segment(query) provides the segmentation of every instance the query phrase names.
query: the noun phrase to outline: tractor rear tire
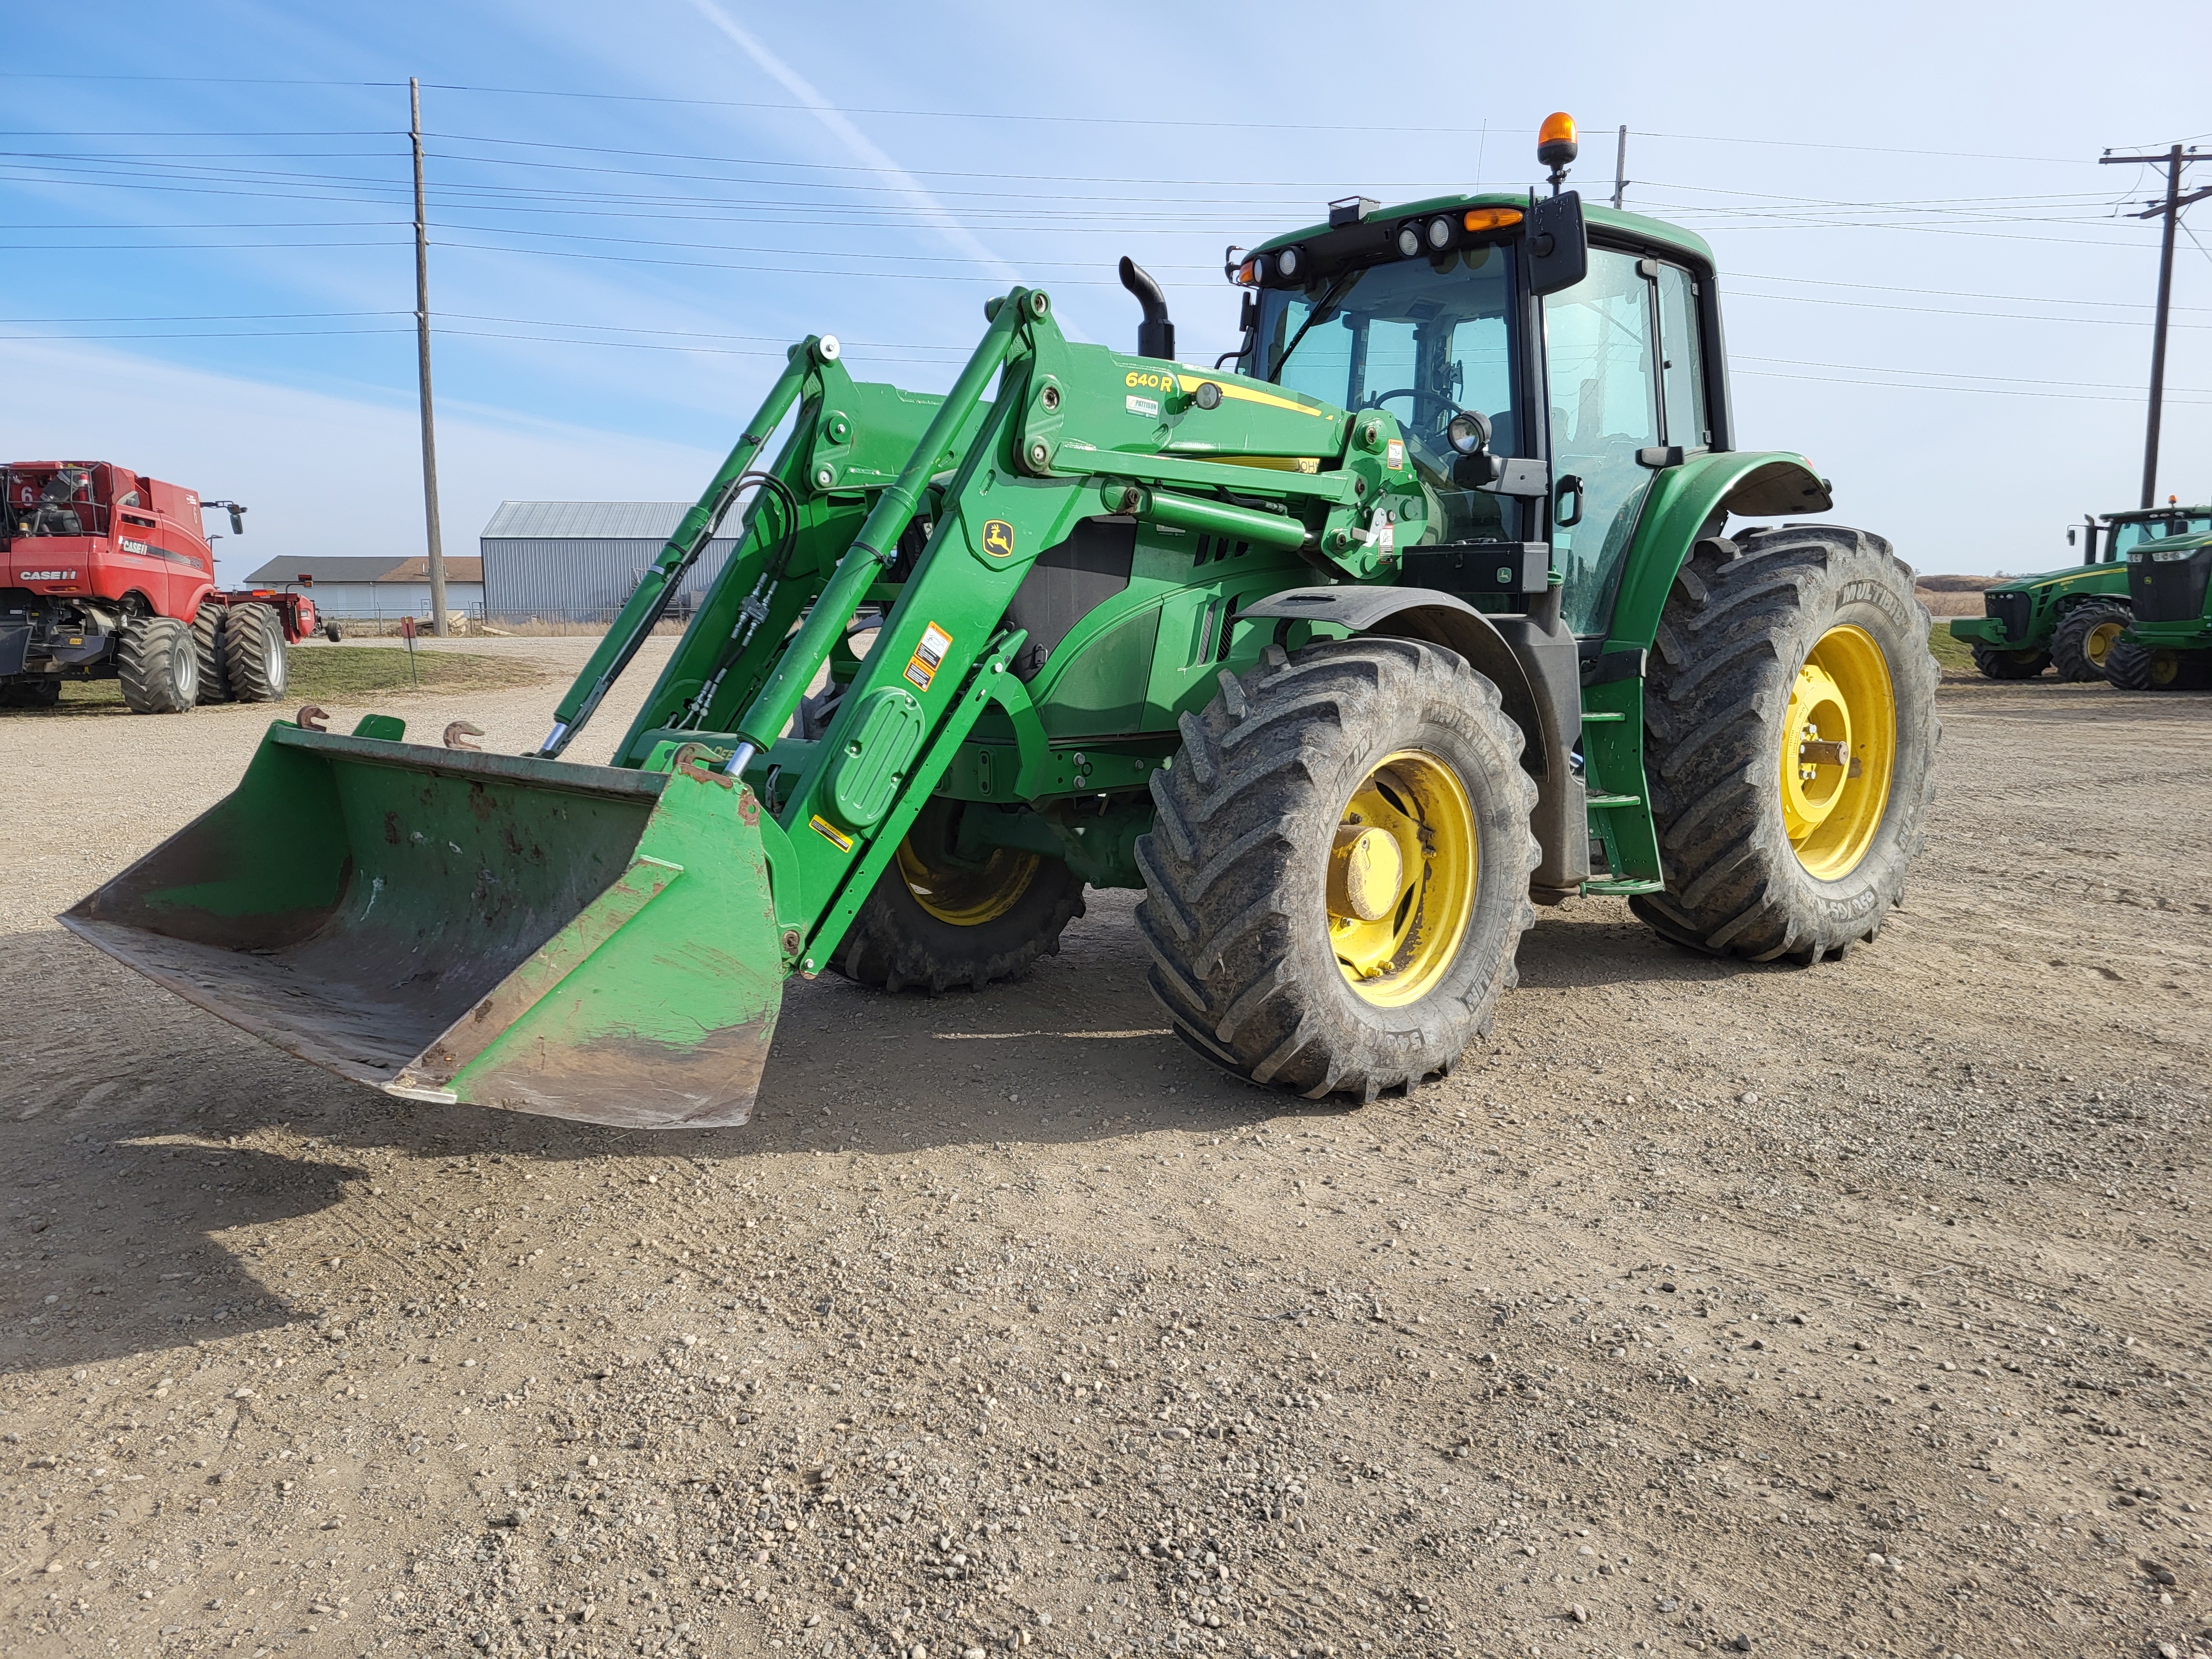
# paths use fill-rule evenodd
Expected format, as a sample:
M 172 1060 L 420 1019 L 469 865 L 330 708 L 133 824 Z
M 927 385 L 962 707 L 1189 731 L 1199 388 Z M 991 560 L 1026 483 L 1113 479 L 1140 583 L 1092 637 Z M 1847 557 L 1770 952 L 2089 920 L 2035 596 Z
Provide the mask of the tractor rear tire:
M 1147 888 L 1136 920 L 1155 960 L 1149 981 L 1187 1045 L 1242 1078 L 1315 1099 L 1341 1092 L 1364 1101 L 1449 1070 L 1469 1043 L 1488 1036 L 1498 998 L 1516 982 L 1517 945 L 1534 920 L 1527 883 L 1540 854 L 1529 826 L 1535 785 L 1522 767 L 1522 733 L 1502 709 L 1498 688 L 1450 650 L 1405 639 L 1357 637 L 1267 655 L 1243 678 L 1223 672 L 1219 693 L 1200 714 L 1182 717 L 1182 744 L 1169 769 L 1153 775 L 1154 826 L 1135 848 Z
M 943 837 L 928 833 L 934 818 L 926 817 L 905 840 L 833 955 L 831 965 L 848 979 L 889 992 L 918 988 L 936 994 L 959 985 L 981 990 L 992 982 L 1019 975 L 1043 954 L 1058 954 L 1060 936 L 1070 921 L 1084 914 L 1083 883 L 1063 860 L 1042 854 L 1000 848 L 981 866 L 963 867 L 921 851 Z
M 1976 644 L 1971 648 L 1975 665 L 1984 678 L 2003 681 L 2027 680 L 2039 677 L 2053 662 L 2051 651 L 2040 648 L 2014 649 Z
M 2061 681 L 2075 684 L 2105 679 L 2105 662 L 2110 648 L 2133 618 L 2132 607 L 2122 600 L 2098 600 L 2078 605 L 2066 613 L 2056 629 L 2051 644 L 2051 659 Z
M 223 629 L 226 677 L 229 694 L 240 702 L 271 702 L 283 697 L 288 680 L 287 651 L 281 622 L 274 608 L 256 602 L 229 606 Z
M 199 668 L 198 645 L 191 629 L 181 620 L 160 617 L 137 617 L 125 625 L 117 649 L 117 667 L 125 707 L 137 714 L 182 713 L 193 708 L 198 699 Z
M 2159 691 L 2201 689 L 2212 684 L 2212 652 L 2147 647 L 2123 639 L 2113 643 L 2107 654 L 2106 678 L 2119 690 Z
M 58 680 L 24 678 L 0 684 L 0 708 L 52 708 L 59 704 L 61 686 Z
M 203 601 L 192 623 L 198 663 L 198 702 L 204 705 L 228 701 L 228 673 L 224 647 L 225 606 L 211 599 Z
M 1903 893 L 1909 866 L 1924 843 L 1935 789 L 1937 667 L 1928 649 L 1929 616 L 1915 595 L 1912 574 L 1881 538 L 1840 527 L 1786 525 L 1701 543 L 1679 575 L 1663 613 L 1645 695 L 1647 772 L 1668 888 L 1631 899 L 1631 908 L 1664 938 L 1709 954 L 1809 963 L 1873 938 Z

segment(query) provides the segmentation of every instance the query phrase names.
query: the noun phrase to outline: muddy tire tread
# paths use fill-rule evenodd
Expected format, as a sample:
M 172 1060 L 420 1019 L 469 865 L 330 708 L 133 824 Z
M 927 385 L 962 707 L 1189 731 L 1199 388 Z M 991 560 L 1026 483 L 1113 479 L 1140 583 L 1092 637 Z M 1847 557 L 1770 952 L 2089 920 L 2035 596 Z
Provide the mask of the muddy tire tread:
M 1785 525 L 1700 543 L 1678 579 L 1658 630 L 1646 687 L 1647 775 L 1668 890 L 1630 899 L 1631 910 L 1668 941 L 1707 953 L 1769 962 L 1785 956 L 1807 963 L 1873 938 L 1902 896 L 1907 868 L 1924 846 L 1936 788 L 1933 758 L 1941 734 L 1934 700 L 1939 670 L 1923 646 L 1887 652 L 1898 693 L 1898 771 L 1883 825 L 1859 867 L 1833 884 L 1815 881 L 1797 864 L 1781 820 L 1777 775 L 1780 720 L 1797 665 L 1846 592 L 1879 588 L 1896 606 L 1889 624 L 1903 639 L 1924 640 L 1929 619 L 1912 592 L 1912 574 L 1881 538 L 1838 526 Z
M 1517 941 L 1534 919 L 1526 883 L 1540 854 L 1528 825 L 1535 786 L 1520 764 L 1523 736 L 1504 711 L 1497 688 L 1449 650 L 1407 639 L 1358 637 L 1285 654 L 1277 650 L 1243 678 L 1224 671 L 1217 696 L 1201 714 L 1182 717 L 1182 747 L 1171 766 L 1152 778 L 1155 824 L 1135 849 L 1147 886 L 1135 918 L 1152 960 L 1149 982 L 1179 1038 L 1206 1059 L 1256 1083 L 1317 1099 L 1340 1091 L 1364 1101 L 1449 1070 L 1467 1042 L 1486 1035 L 1496 999 L 1514 983 Z M 1314 918 L 1293 915 L 1285 895 L 1285 869 L 1317 835 L 1325 845 L 1339 818 L 1341 761 L 1371 720 L 1426 698 L 1455 709 L 1493 762 L 1486 774 L 1500 793 L 1499 817 L 1520 838 L 1493 878 L 1486 873 L 1476 907 L 1492 906 L 1500 940 L 1489 960 L 1470 957 L 1454 995 L 1443 989 L 1408 1007 L 1356 1012 L 1323 940 L 1318 957 L 1298 949 L 1299 933 Z

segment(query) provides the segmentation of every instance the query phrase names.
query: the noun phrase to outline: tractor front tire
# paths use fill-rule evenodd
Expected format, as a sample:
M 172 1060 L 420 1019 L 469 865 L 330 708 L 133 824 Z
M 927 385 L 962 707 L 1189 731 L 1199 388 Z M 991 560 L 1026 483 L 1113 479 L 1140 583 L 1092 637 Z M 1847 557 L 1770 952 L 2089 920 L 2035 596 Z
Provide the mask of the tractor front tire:
M 1976 644 L 1971 649 L 1976 667 L 1984 677 L 2000 681 L 2015 681 L 2036 678 L 2053 662 L 2051 651 L 2035 647 L 2015 649 Z
M 2112 643 L 2107 654 L 2105 677 L 2115 688 L 2128 690 L 2172 690 L 2203 688 L 2212 684 L 2212 652 L 2147 647 L 2123 638 Z
M 979 865 L 957 863 L 938 848 L 955 827 L 948 812 L 933 803 L 905 839 L 833 955 L 831 966 L 855 982 L 892 992 L 912 988 L 939 994 L 957 985 L 981 990 L 992 982 L 1017 976 L 1044 954 L 1058 954 L 1060 936 L 1070 921 L 1084 914 L 1083 883 L 1063 860 L 1036 853 L 997 848 Z
M 1523 740 L 1493 684 L 1450 650 L 1401 638 L 1356 637 L 1285 653 L 1274 648 L 1245 677 L 1221 674 L 1219 693 L 1200 714 L 1182 717 L 1182 744 L 1169 769 L 1153 775 L 1154 828 L 1136 844 L 1147 890 L 1136 918 L 1155 961 L 1149 981 L 1185 1043 L 1240 1077 L 1315 1099 L 1341 1092 L 1364 1101 L 1449 1070 L 1468 1045 L 1488 1035 L 1498 996 L 1516 982 L 1517 945 L 1534 919 L 1527 883 L 1540 854 L 1529 826 L 1535 786 L 1521 764 Z
M 1632 910 L 1670 941 L 1712 954 L 1809 963 L 1873 938 L 1902 896 L 1910 864 L 1924 843 L 1935 789 L 1937 667 L 1928 649 L 1929 615 L 1915 596 L 1912 574 L 1881 538 L 1839 526 L 1784 526 L 1701 542 L 1678 576 L 1662 615 L 1645 695 L 1647 769 L 1667 890 L 1631 899 Z
M 228 673 L 224 647 L 225 606 L 211 599 L 203 601 L 191 625 L 198 662 L 198 702 L 204 705 L 228 701 Z
M 0 684 L 0 708 L 32 708 L 44 709 L 57 707 L 60 701 L 61 683 L 54 679 L 34 679 L 27 678 Z
M 2098 600 L 2078 605 L 2068 611 L 2054 632 L 2051 657 L 2062 682 L 2075 683 L 2098 681 L 2106 678 L 2105 665 L 2111 647 L 2124 632 L 2133 617 L 2132 607 L 2122 600 Z
M 230 695 L 241 702 L 271 702 L 283 697 L 288 680 L 287 650 L 281 622 L 274 608 L 256 602 L 229 606 L 222 631 L 227 684 Z
M 126 624 L 118 646 L 116 660 L 122 694 L 127 708 L 137 714 L 181 713 L 192 708 L 198 700 L 199 669 L 198 648 L 192 629 L 180 619 L 158 617 L 137 617 Z

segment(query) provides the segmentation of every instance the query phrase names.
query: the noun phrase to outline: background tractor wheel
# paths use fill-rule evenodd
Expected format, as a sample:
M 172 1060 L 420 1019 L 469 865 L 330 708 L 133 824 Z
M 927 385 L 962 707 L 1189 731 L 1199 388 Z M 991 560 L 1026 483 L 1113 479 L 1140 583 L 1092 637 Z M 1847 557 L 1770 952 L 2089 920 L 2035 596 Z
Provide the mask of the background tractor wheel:
M 204 704 L 228 700 L 228 674 L 223 640 L 225 606 L 210 599 L 202 603 L 191 625 L 198 663 L 198 702 Z
M 1147 890 L 1136 916 L 1155 960 L 1150 982 L 1187 1043 L 1235 1073 L 1314 1099 L 1340 1091 L 1364 1100 L 1450 1068 L 1466 1045 L 1488 1033 L 1497 997 L 1515 982 L 1517 943 L 1534 919 L 1527 884 L 1540 854 L 1528 826 L 1535 787 L 1521 765 L 1522 733 L 1501 709 L 1498 688 L 1449 651 L 1404 639 L 1362 637 L 1310 647 L 1290 657 L 1275 649 L 1243 680 L 1224 672 L 1219 694 L 1200 715 L 1182 718 L 1182 744 L 1169 770 L 1154 774 L 1155 826 L 1136 846 Z
M 131 712 L 141 714 L 179 713 L 191 709 L 198 699 L 199 658 L 193 631 L 183 622 L 173 617 L 139 617 L 126 624 L 117 650 L 118 677 L 124 699 Z
M 1695 949 L 1764 961 L 1788 956 L 1806 963 L 1873 937 L 1902 894 L 1909 864 L 1923 846 L 1935 789 L 1937 668 L 1928 650 L 1929 616 L 1915 597 L 1911 574 L 1881 538 L 1841 527 L 1788 526 L 1702 543 L 1678 577 L 1662 617 L 1646 693 L 1647 771 L 1668 888 L 1631 901 L 1633 910 L 1663 936 Z
M 283 696 L 288 679 L 287 652 L 281 622 L 273 608 L 255 602 L 230 606 L 222 630 L 228 686 L 230 695 L 243 702 L 270 702 Z
M 2105 676 L 2115 688 L 2130 690 L 2160 690 L 2201 689 L 2212 684 L 2212 653 L 2146 647 L 2122 638 L 2111 646 L 2106 659 Z
M 956 861 L 947 851 L 957 830 L 961 803 L 933 800 L 923 811 L 841 943 L 830 964 L 848 979 L 888 991 L 920 988 L 938 994 L 953 986 L 983 987 L 1022 973 L 1042 954 L 1058 954 L 1060 936 L 1070 921 L 1084 914 L 1083 884 L 1060 859 L 1013 849 L 994 848 L 981 864 Z
M 2051 651 L 2037 648 L 2014 650 L 1976 644 L 1971 649 L 1977 669 L 1986 678 L 1997 680 L 2023 680 L 2037 678 L 2053 661 Z
M 2077 683 L 2104 679 L 2106 655 L 2132 620 L 2132 608 L 2123 601 L 2100 600 L 2078 605 L 2067 613 L 2055 631 L 2050 655 L 2062 681 Z

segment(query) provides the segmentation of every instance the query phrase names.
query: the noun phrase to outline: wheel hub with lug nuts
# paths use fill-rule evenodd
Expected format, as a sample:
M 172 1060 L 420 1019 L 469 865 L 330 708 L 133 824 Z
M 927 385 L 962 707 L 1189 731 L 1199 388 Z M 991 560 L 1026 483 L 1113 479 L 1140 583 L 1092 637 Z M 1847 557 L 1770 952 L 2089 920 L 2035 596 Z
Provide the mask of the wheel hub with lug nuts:
M 1886 810 L 1896 744 L 1896 701 L 1887 661 L 1871 635 L 1845 624 L 1828 630 L 1810 652 L 1791 687 L 1783 726 L 1779 772 L 1784 828 L 1793 851 L 1805 870 L 1821 879 L 1838 879 L 1856 866 L 1872 843 Z
M 1408 750 L 1389 755 L 1355 788 L 1339 820 L 1328 860 L 1325 896 L 1331 945 L 1346 981 L 1362 1000 L 1382 1008 L 1407 1006 L 1433 991 L 1455 960 L 1468 928 L 1480 872 L 1480 847 L 1473 805 L 1464 783 L 1448 764 L 1427 752 Z

